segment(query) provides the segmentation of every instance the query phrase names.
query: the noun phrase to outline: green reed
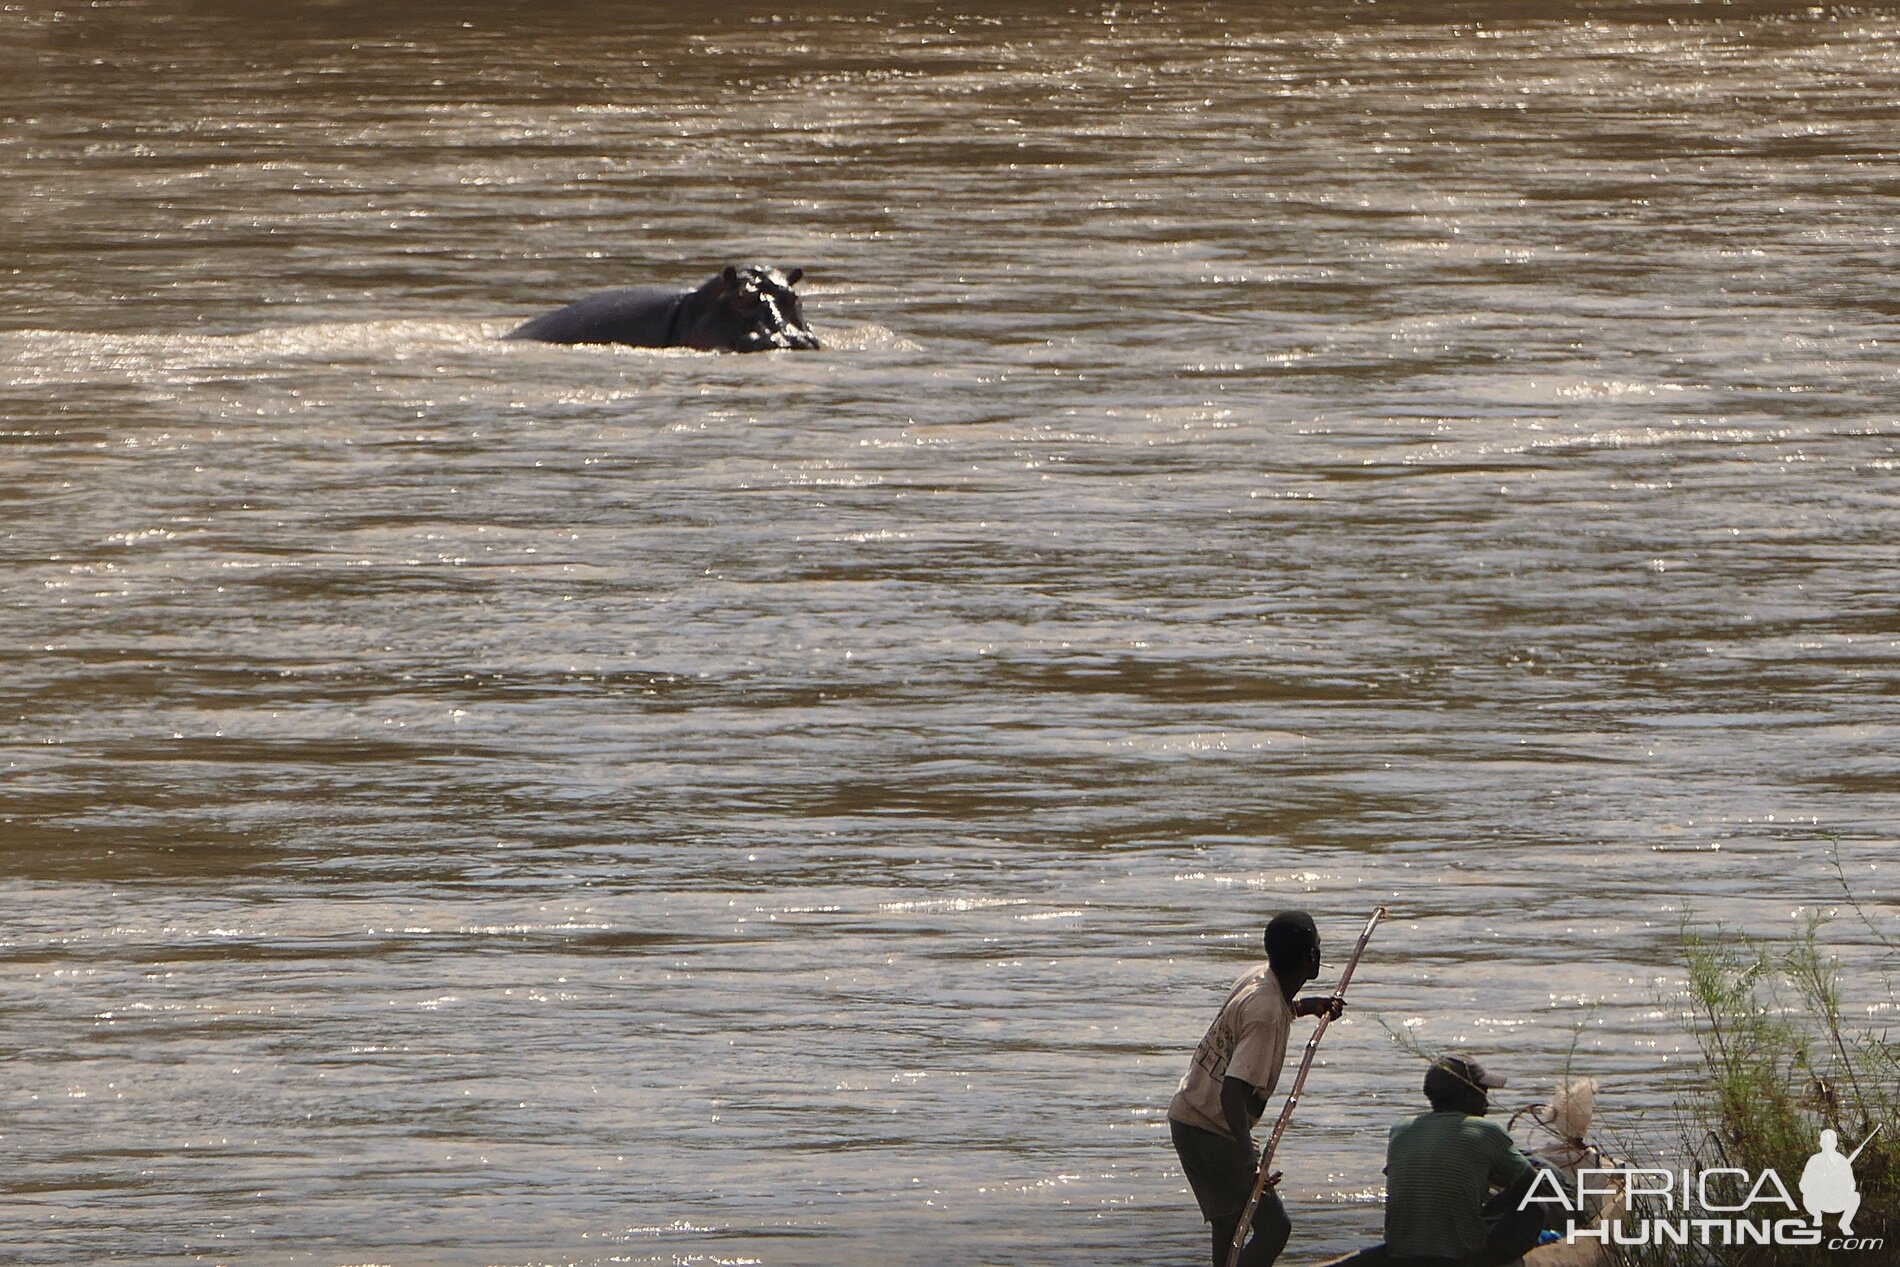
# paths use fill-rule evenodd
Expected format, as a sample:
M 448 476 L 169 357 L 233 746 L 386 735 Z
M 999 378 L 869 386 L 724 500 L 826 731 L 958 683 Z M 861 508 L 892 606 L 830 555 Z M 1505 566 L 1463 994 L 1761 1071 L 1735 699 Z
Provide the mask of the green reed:
M 1862 1204 L 1852 1221 L 1856 1238 L 1885 1241 L 1878 1248 L 1828 1248 L 1838 1234 L 1835 1215 L 1824 1218 L 1825 1239 L 1819 1247 L 1670 1245 L 1616 1248 L 1611 1257 L 1622 1267 L 1797 1267 L 1862 1263 L 1869 1267 L 1900 1261 L 1900 1043 L 1868 1013 L 1857 1019 L 1845 1004 L 1837 962 L 1822 948 L 1823 921 L 1812 917 L 1787 939 L 1778 942 L 1684 929 L 1682 945 L 1687 970 L 1686 1015 L 1704 1060 L 1679 1090 L 1675 1140 L 1643 1140 L 1634 1155 L 1681 1155 L 1692 1172 L 1731 1167 L 1756 1175 L 1773 1168 L 1797 1203 L 1802 1200 L 1798 1181 L 1824 1127 L 1836 1130 L 1844 1154 L 1868 1141 L 1853 1165 Z M 1652 1199 L 1637 1203 L 1636 1218 L 1667 1213 Z M 1875 937 L 1890 950 L 1899 950 L 1849 898 Z M 1894 998 L 1891 982 L 1881 982 L 1889 1002 Z

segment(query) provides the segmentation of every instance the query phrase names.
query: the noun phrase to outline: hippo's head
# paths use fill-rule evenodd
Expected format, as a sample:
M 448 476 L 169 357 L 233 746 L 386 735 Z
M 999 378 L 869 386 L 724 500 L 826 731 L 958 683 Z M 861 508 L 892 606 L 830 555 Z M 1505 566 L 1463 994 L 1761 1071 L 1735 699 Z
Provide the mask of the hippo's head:
M 808 350 L 821 346 L 805 323 L 799 299 L 792 288 L 803 276 L 801 268 L 787 274 L 771 267 L 755 266 L 729 267 L 706 289 L 713 291 L 705 323 L 715 331 L 717 345 L 722 349 L 746 352 L 785 349 Z

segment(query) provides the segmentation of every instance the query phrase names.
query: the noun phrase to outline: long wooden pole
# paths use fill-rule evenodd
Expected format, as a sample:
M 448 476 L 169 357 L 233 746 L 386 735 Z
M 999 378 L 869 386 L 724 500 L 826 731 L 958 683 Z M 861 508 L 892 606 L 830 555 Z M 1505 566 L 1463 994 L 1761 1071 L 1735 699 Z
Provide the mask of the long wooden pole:
M 1259 1171 L 1235 1232 L 1226 1267 L 1238 1267 L 1241 1252 L 1251 1230 L 1251 1222 L 1266 1189 L 1274 1181 L 1270 1177 L 1270 1161 L 1296 1107 L 1319 1045 L 1331 1019 L 1330 1013 L 1322 1013 L 1307 1045 L 1301 1065 L 1260 1159 Z M 1344 997 L 1357 964 L 1377 925 L 1387 915 L 1387 909 L 1380 905 L 1371 915 L 1345 967 L 1332 997 Z

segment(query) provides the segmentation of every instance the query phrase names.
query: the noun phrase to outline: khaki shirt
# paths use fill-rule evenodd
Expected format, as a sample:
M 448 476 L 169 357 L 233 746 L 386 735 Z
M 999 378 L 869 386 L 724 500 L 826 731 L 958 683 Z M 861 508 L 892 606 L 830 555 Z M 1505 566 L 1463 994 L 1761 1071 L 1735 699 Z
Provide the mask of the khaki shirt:
M 1268 965 L 1261 965 L 1239 978 L 1204 1037 L 1169 1107 L 1170 1119 L 1231 1137 L 1221 1106 L 1220 1095 L 1224 1079 L 1231 1076 L 1251 1084 L 1263 1099 L 1273 1094 L 1284 1060 L 1293 1013 L 1280 983 Z M 1250 1127 L 1259 1120 L 1257 1115 L 1250 1115 Z

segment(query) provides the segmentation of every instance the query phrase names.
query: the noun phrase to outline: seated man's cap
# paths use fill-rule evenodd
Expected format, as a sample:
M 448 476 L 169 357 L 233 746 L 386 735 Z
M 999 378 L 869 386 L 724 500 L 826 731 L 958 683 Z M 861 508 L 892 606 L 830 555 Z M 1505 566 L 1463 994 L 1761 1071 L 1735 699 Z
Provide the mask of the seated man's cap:
M 1435 1060 L 1425 1077 L 1425 1091 L 1427 1096 L 1453 1094 L 1464 1088 L 1496 1089 L 1506 1086 L 1506 1078 L 1487 1072 L 1475 1058 L 1459 1055 L 1444 1055 Z

